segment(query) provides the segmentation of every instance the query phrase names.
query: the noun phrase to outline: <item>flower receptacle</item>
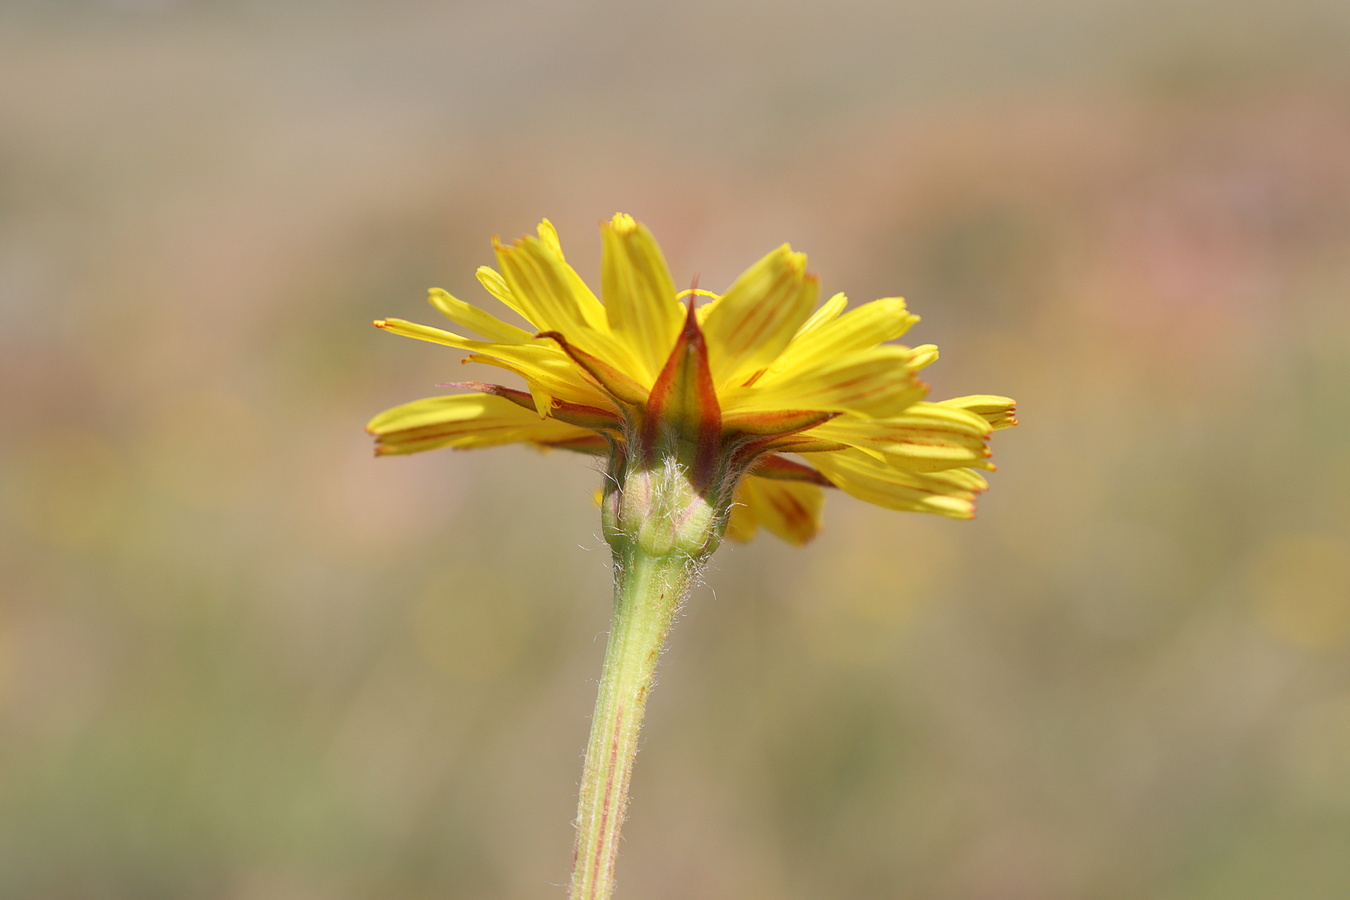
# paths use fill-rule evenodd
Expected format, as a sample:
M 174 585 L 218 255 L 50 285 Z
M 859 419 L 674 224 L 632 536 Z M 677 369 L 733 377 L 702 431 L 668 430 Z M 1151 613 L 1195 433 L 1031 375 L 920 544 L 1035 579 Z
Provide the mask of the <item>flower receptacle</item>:
M 696 563 L 702 561 L 717 548 L 725 527 L 726 511 L 719 499 L 698 488 L 681 462 L 666 456 L 649 465 L 633 460 L 615 478 L 605 496 L 602 505 L 604 536 L 619 558 L 635 553 L 652 558 L 680 557 Z

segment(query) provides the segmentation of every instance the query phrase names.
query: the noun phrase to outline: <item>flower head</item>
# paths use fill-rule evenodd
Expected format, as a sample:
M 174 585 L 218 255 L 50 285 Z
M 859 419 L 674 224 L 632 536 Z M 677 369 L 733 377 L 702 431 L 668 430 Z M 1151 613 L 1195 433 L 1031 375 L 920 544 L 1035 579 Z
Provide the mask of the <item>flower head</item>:
M 516 442 L 599 455 L 608 461 L 603 510 L 610 542 L 631 539 L 697 556 L 709 552 L 723 534 L 746 540 L 761 526 L 795 544 L 818 532 L 825 488 L 836 488 L 883 507 L 969 519 L 975 496 L 988 485 L 978 470 L 991 469 L 987 444 L 991 430 L 1016 424 L 1012 399 L 985 394 L 932 403 L 918 372 L 937 358 L 937 347 L 892 344 L 918 320 L 899 297 L 878 299 L 847 312 L 843 293 L 817 307 L 818 279 L 805 270 L 805 256 L 783 245 L 753 265 L 721 296 L 695 289 L 678 292 L 659 247 L 646 228 L 621 213 L 603 225 L 602 302 L 567 263 L 552 223 L 508 246 L 494 240 L 499 271 L 484 266 L 476 273 L 485 290 L 535 329 L 521 329 L 437 289 L 429 301 L 458 327 L 477 333 L 483 340 L 394 318 L 374 323 L 384 330 L 468 351 L 467 360 L 502 367 L 523 378 L 526 390 L 479 382 L 458 383 L 472 392 L 422 399 L 386 410 L 368 423 L 380 454 L 407 454 L 443 447 L 475 448 Z

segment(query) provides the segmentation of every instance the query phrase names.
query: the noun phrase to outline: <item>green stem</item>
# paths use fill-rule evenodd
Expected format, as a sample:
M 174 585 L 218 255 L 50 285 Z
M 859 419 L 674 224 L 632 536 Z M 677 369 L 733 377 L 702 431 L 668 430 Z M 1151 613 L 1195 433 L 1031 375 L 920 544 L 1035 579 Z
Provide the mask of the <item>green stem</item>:
M 611 630 L 586 755 L 579 800 L 574 868 L 570 892 L 570 900 L 609 900 L 613 892 L 615 863 L 639 731 L 657 662 L 675 614 L 687 595 L 697 567 L 688 557 L 676 554 L 659 557 L 650 556 L 630 543 L 615 552 L 615 597 Z

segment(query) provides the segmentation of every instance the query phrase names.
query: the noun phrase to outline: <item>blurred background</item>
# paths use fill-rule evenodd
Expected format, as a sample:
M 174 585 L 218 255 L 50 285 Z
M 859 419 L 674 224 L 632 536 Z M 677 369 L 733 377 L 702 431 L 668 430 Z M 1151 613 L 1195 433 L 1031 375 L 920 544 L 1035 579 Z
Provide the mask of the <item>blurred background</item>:
M 485 301 L 472 270 L 491 261 L 490 235 L 516 236 L 550 216 L 583 276 L 598 280 L 598 222 L 621 209 L 649 224 L 680 282 L 718 289 L 783 240 L 807 252 L 827 294 L 905 295 L 924 321 L 910 334 L 946 354 L 927 374 L 937 398 L 981 391 L 1016 396 L 1023 427 L 996 435 L 994 484 L 973 524 L 894 514 L 834 495 L 818 541 L 794 551 L 769 536 L 722 550 L 675 632 L 650 709 L 619 877 L 621 897 L 985 900 L 1346 898 L 1350 893 L 1350 12 L 1345 0 L 808 2 L 265 2 L 261 0 L 3 0 L 0 20 L 0 897 L 22 900 L 562 898 L 570 864 L 574 795 L 608 616 L 609 562 L 590 497 L 599 476 L 584 458 L 516 449 L 375 460 L 361 426 L 376 412 L 471 375 L 451 351 L 378 333 L 369 321 L 388 315 L 435 323 L 426 287 Z

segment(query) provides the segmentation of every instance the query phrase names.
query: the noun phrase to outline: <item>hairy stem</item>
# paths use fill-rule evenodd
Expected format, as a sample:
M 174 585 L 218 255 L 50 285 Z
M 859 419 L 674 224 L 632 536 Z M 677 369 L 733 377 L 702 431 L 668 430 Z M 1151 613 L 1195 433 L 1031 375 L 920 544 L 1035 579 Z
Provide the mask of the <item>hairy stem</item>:
M 570 891 L 570 900 L 609 900 L 613 893 L 615 864 L 641 722 L 657 663 L 675 614 L 688 594 L 697 566 L 685 555 L 649 556 L 630 543 L 615 552 L 615 595 L 613 617 L 585 761 L 579 800 L 574 868 Z

